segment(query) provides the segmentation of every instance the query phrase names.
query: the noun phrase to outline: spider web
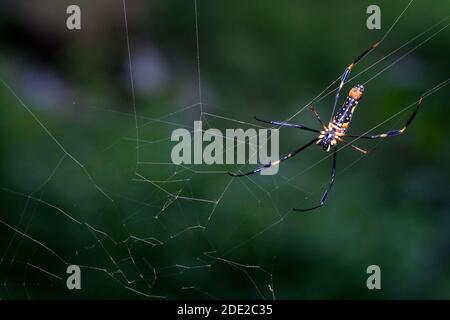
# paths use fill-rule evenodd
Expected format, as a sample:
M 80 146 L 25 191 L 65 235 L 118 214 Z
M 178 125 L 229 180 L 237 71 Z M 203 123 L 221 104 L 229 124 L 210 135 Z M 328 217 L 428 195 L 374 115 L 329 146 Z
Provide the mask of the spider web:
M 243 297 L 274 299 L 287 296 L 278 290 L 278 283 L 285 283 L 282 270 L 277 269 L 277 257 L 286 250 L 286 239 L 294 232 L 292 228 L 302 224 L 303 241 L 312 242 L 318 226 L 325 221 L 315 216 L 302 221 L 291 213 L 293 208 L 318 200 L 327 183 L 329 155 L 306 154 L 291 170 L 288 165 L 275 176 L 264 179 L 257 176 L 235 179 L 226 174 L 228 170 L 243 170 L 251 166 L 174 165 L 169 159 L 171 148 L 170 133 L 177 128 L 186 128 L 193 133 L 193 120 L 202 120 L 205 128 L 264 127 L 249 121 L 254 114 L 246 110 L 219 106 L 206 97 L 205 81 L 202 75 L 203 60 L 201 18 L 201 1 L 192 2 L 193 37 L 195 56 L 195 89 L 189 88 L 189 93 L 197 91 L 196 99 L 181 106 L 163 106 L 151 114 L 137 95 L 135 58 L 127 0 L 122 0 L 123 24 L 131 100 L 131 112 L 107 108 L 92 108 L 106 123 L 121 127 L 123 134 L 113 141 L 109 141 L 88 165 L 86 150 L 67 147 L 62 138 L 63 128 L 52 128 L 3 75 L 0 81 L 10 97 L 11 104 L 20 106 L 30 120 L 30 131 L 43 132 L 52 145 L 45 144 L 46 151 L 52 155 L 46 172 L 34 172 L 32 176 L 19 175 L 13 186 L 5 185 L 1 189 L 9 201 L 1 219 L 2 245 L 0 253 L 1 298 L 82 297 L 104 297 L 105 292 L 111 297 L 176 298 L 238 298 Z M 354 74 L 348 82 L 364 78 L 363 84 L 371 83 L 418 49 L 440 35 L 449 25 L 448 15 L 376 59 L 373 52 L 361 65 L 370 59 L 376 60 Z M 389 117 L 361 133 L 367 134 L 398 127 L 417 102 L 418 98 L 401 106 Z M 308 117 L 307 106 L 312 102 L 318 104 L 335 93 L 340 76 L 308 102 L 298 107 L 286 119 L 296 121 Z M 82 268 L 83 289 L 79 292 L 66 290 L 66 268 L 73 263 Z M 338 168 L 338 178 L 347 174 L 364 156 L 343 156 L 345 164 Z M 414 2 L 410 0 L 381 38 L 382 45 Z M 424 94 L 425 99 L 449 84 L 449 78 L 433 84 Z M 281 150 L 288 150 L 299 143 L 288 142 L 289 132 L 281 131 Z M 304 182 L 315 180 L 312 171 L 324 171 L 321 182 L 310 184 Z M 31 179 L 36 182 L 32 189 L 25 187 L 23 179 Z M 33 156 L 31 150 L 17 156 Z M 225 275 L 230 281 L 226 283 L 222 280 Z M 379 148 L 380 141 L 371 147 Z M 87 131 L 83 139 L 90 139 Z M 37 152 L 36 161 L 42 159 Z M 68 194 L 65 190 L 78 190 Z M 341 150 L 351 150 L 345 145 Z M 309 250 L 303 243 L 301 249 Z M 223 292 L 233 292 L 231 297 Z

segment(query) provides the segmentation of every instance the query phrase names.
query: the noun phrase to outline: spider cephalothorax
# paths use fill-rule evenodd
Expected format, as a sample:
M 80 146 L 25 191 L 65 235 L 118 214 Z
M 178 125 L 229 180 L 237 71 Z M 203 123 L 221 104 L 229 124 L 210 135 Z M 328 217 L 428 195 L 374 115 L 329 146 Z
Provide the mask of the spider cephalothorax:
M 321 145 L 323 150 L 327 152 L 329 152 L 331 148 L 331 146 L 333 146 L 337 144 L 336 136 L 336 132 L 333 129 L 325 131 L 321 131 L 321 134 L 319 135 L 319 139 L 316 143 L 316 144 Z

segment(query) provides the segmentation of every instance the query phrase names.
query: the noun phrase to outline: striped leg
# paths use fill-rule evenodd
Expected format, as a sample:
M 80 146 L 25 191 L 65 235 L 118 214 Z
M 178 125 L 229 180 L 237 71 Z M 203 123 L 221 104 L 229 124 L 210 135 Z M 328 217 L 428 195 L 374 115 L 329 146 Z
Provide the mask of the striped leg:
M 333 152 L 333 163 L 332 167 L 331 176 L 328 186 L 321 199 L 319 204 L 313 207 L 305 209 L 298 209 L 294 208 L 293 210 L 302 212 L 309 211 L 322 207 L 326 202 L 328 198 L 329 192 L 330 192 L 335 181 L 336 171 L 336 167 L 337 149 L 338 148 L 334 147 Z
M 397 136 L 405 132 L 406 130 L 414 119 L 422 103 L 423 99 L 423 97 L 422 96 L 419 100 L 417 105 L 414 111 L 406 123 L 401 129 L 393 130 L 389 131 L 385 133 L 374 135 L 346 135 L 347 137 L 366 139 L 375 139 L 391 137 Z
M 283 162 L 293 157 L 308 147 L 312 145 L 318 141 L 318 138 L 316 138 L 311 141 L 305 145 L 294 151 L 280 158 L 280 159 L 257 168 L 252 171 L 245 173 L 236 173 L 228 172 L 228 174 L 234 177 L 239 177 L 246 176 L 258 173 L 262 171 L 264 169 L 269 168 L 273 166 L 279 165 Z
M 376 48 L 379 44 L 379 42 L 377 42 L 361 54 L 345 69 L 343 75 L 342 73 L 341 81 L 336 93 L 333 107 L 330 120 L 331 121 L 333 116 L 334 116 L 335 111 L 340 95 L 341 92 L 344 85 L 348 79 L 352 68 L 364 57 L 371 51 Z

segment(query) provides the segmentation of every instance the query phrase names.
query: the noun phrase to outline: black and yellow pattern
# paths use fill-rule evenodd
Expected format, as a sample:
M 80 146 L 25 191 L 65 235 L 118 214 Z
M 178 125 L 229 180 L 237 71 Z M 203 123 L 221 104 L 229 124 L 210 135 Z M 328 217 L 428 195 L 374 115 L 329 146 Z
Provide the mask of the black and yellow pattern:
M 335 96 L 332 115 L 328 125 L 324 124 L 319 113 L 318 113 L 311 104 L 310 109 L 314 114 L 323 129 L 319 130 L 307 127 L 303 125 L 277 121 L 272 121 L 262 120 L 255 117 L 256 120 L 276 126 L 295 128 L 312 132 L 319 133 L 318 137 L 309 142 L 305 145 L 273 162 L 259 167 L 252 171 L 245 173 L 228 173 L 235 177 L 247 176 L 258 173 L 267 168 L 277 165 L 293 157 L 310 146 L 314 144 L 320 145 L 324 151 L 328 152 L 333 148 L 333 161 L 330 180 L 328 186 L 323 195 L 318 205 L 305 209 L 292 209 L 295 211 L 309 211 L 321 207 L 326 203 L 327 199 L 335 180 L 337 156 L 337 141 L 345 143 L 355 150 L 364 154 L 369 152 L 358 147 L 353 144 L 346 141 L 343 137 L 357 138 L 354 140 L 363 139 L 377 139 L 397 136 L 405 132 L 405 131 L 414 119 L 423 100 L 423 97 L 420 98 L 413 113 L 402 128 L 375 135 L 349 135 L 347 134 L 354 112 L 364 93 L 364 85 L 357 85 L 351 88 L 345 101 L 339 110 L 335 112 L 338 101 L 343 88 L 349 77 L 352 68 L 364 57 L 375 48 L 379 45 L 379 41 L 361 54 L 345 69 Z

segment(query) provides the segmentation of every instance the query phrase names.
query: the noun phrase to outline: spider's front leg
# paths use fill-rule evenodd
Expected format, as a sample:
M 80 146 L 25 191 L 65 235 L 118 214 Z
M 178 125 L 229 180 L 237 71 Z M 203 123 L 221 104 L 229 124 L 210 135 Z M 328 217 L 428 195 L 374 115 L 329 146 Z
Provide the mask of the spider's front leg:
M 341 77 L 341 81 L 339 86 L 336 92 L 335 97 L 334 103 L 331 115 L 330 122 L 334 114 L 338 102 L 339 100 L 340 94 L 342 91 L 343 87 L 347 81 L 350 75 L 352 68 L 361 60 L 374 49 L 379 46 L 379 42 L 377 42 L 358 56 L 344 71 L 344 72 Z

